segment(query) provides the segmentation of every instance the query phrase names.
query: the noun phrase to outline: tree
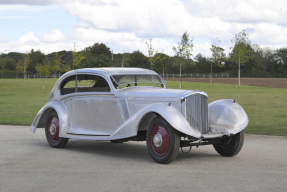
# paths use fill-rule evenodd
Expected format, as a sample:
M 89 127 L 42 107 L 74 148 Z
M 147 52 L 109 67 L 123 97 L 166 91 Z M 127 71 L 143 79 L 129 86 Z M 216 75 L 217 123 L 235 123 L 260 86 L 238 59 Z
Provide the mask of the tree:
M 54 54 L 51 61 L 51 65 L 50 70 L 53 71 L 54 71 L 54 76 L 56 79 L 56 72 L 60 70 L 60 68 L 57 57 L 56 55 L 59 53 L 55 53 L 57 54 Z M 37 73 L 38 71 L 36 67 Z
M 62 59 L 63 55 L 58 55 L 60 54 L 56 53 L 55 58 L 55 64 L 53 69 L 56 69 L 54 68 L 58 69 L 59 73 L 60 76 L 60 71 L 62 70 L 62 66 L 64 62 Z
M 246 30 L 242 30 L 242 31 L 235 35 L 231 41 L 234 45 L 234 46 L 230 48 L 233 49 L 231 59 L 233 60 L 231 61 L 237 62 L 238 60 L 238 88 L 240 88 L 240 64 L 244 65 L 245 61 L 246 62 L 253 57 L 252 53 L 252 49 L 250 49 L 251 43 L 249 39 L 248 38 L 248 34 L 244 31 Z
M 155 65 L 156 61 L 157 63 L 160 58 L 161 60 L 160 53 L 159 55 L 157 50 L 154 54 L 154 49 L 152 47 L 152 39 L 149 39 L 149 44 L 147 41 L 146 44 L 148 48 L 148 59 L 151 65 L 151 70 L 153 70 L 153 65 Z M 162 50 L 161 54 L 163 52 Z
M 223 62 L 226 55 L 225 56 L 224 49 L 219 46 L 214 45 L 212 44 L 210 49 L 212 53 L 211 62 L 211 71 L 210 80 L 211 86 L 213 86 L 212 77 L 212 63 L 216 64 L 214 65 L 219 65 Z M 217 42 L 220 43 L 220 41 L 217 37 Z
M 92 46 L 85 48 L 84 52 L 85 52 L 84 56 L 86 57 L 81 61 L 80 66 L 81 67 L 91 68 L 92 67 L 109 67 L 113 65 L 114 64 L 112 60 L 112 54 L 110 50 L 106 45 L 101 43 L 102 44 L 100 44 L 97 43 Z
M 141 52 L 138 50 L 139 51 L 135 51 L 131 54 L 129 56 L 126 60 L 127 60 L 127 63 L 129 67 L 133 67 L 148 68 L 149 64 L 148 58 Z
M 45 64 L 40 65 L 42 64 L 37 64 L 37 68 L 39 72 L 39 73 L 42 77 L 43 81 L 43 88 L 42 88 L 44 91 L 44 79 L 45 77 L 50 75 L 50 66 L 46 64 L 45 60 L 44 63 Z
M 196 72 L 203 73 L 209 72 L 211 61 L 210 62 L 209 58 L 205 57 L 202 53 L 198 53 L 194 58 L 197 62 L 195 66 L 196 68 Z
M 30 56 L 27 52 L 24 56 L 23 60 L 22 60 L 24 71 L 24 77 L 26 83 L 27 81 L 27 70 L 30 60 Z
M 158 72 L 161 72 L 162 70 L 163 76 L 164 79 L 164 74 L 166 66 L 169 61 L 169 59 L 166 59 L 169 57 L 165 54 L 161 53 L 157 53 L 157 55 L 155 55 L 156 59 L 153 64 L 154 64 L 154 69 L 152 69 Z
M 181 71 L 183 60 L 189 60 L 192 55 L 191 53 L 193 49 L 193 39 L 189 39 L 189 35 L 187 31 L 185 31 L 181 39 L 181 42 L 178 43 L 177 47 L 174 46 L 173 49 L 175 53 L 175 57 L 176 55 L 180 60 L 180 89 L 182 88 L 181 75 Z
M 0 58 L 0 64 L 2 71 L 2 80 L 3 78 L 3 74 L 5 70 L 6 72 L 6 67 L 7 59 L 5 58 Z M 1 53 L 1 57 L 2 55 L 6 50 L 2 52 Z
M 34 67 L 36 67 L 38 63 L 43 63 L 44 59 L 45 61 L 45 57 L 44 52 L 43 54 L 40 50 L 34 51 L 34 49 L 30 49 L 32 50 L 28 53 L 29 55 L 30 60 L 29 61 L 29 72 L 36 73 L 36 68 Z
M 16 70 L 23 73 L 24 75 L 24 67 L 22 62 L 23 58 L 22 61 L 20 58 L 16 64 Z M 18 77 L 19 77 L 19 76 L 18 75 Z
M 73 60 L 73 69 L 75 69 L 75 65 L 77 68 L 79 64 L 84 58 L 85 60 L 84 51 L 76 52 L 75 47 L 75 42 L 74 44 L 74 50 L 72 50 Z
M 273 71 L 276 73 L 276 77 L 286 77 L 287 69 L 287 48 L 282 48 L 275 50 L 273 54 L 271 59 Z
M 266 74 L 267 70 L 267 69 L 271 64 L 272 66 L 271 61 L 273 54 L 274 51 L 268 47 L 261 48 L 259 45 L 255 44 L 251 46 L 254 51 L 254 53 L 256 64 L 256 69 L 262 71 Z M 272 71 L 268 71 L 268 73 L 271 72 L 271 73 L 274 71 L 270 70 Z
M 3 78 L 3 74 L 6 70 L 6 59 L 5 58 L 1 58 L 0 60 L 0 64 L 2 73 L 2 80 Z

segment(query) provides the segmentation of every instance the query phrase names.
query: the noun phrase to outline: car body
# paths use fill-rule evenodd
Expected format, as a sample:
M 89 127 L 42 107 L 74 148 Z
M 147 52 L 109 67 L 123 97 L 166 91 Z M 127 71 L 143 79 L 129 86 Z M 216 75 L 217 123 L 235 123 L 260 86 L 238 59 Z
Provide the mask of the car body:
M 248 124 L 248 117 L 244 110 L 235 100 L 227 99 L 218 100 L 208 104 L 208 95 L 202 91 L 195 90 L 167 89 L 164 80 L 155 72 L 151 70 L 138 68 L 89 68 L 87 69 L 79 69 L 68 72 L 61 76 L 55 84 L 48 99 L 47 104 L 43 106 L 36 116 L 31 126 L 31 131 L 35 132 L 37 128 L 45 128 L 46 137 L 49 144 L 53 147 L 64 147 L 70 139 L 80 139 L 106 141 L 117 143 L 125 142 L 130 140 L 139 141 L 146 141 L 148 150 L 152 158 L 159 163 L 168 163 L 175 159 L 180 147 L 189 147 L 202 145 L 213 144 L 217 152 L 224 156 L 234 156 L 241 150 L 244 139 L 244 130 Z

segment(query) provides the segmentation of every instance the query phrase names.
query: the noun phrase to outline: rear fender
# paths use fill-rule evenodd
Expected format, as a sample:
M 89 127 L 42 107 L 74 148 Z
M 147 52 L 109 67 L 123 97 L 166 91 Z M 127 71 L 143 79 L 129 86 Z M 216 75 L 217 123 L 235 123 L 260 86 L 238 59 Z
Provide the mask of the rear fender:
M 62 103 L 58 101 L 51 101 L 44 105 L 37 114 L 31 126 L 30 131 L 34 133 L 35 133 L 37 127 L 38 128 L 43 128 L 45 125 L 46 119 L 49 113 L 54 110 L 58 115 L 59 120 L 60 130 L 59 136 L 66 134 L 68 132 L 69 124 L 69 116 L 67 112 L 67 111 Z
M 177 130 L 183 133 L 191 136 L 196 138 L 200 138 L 201 137 L 201 133 L 197 130 L 193 129 L 183 116 L 176 108 L 172 106 L 167 103 L 156 103 L 145 106 L 128 119 L 116 130 L 112 136 L 112 140 L 113 139 L 125 138 L 137 135 L 138 128 L 141 121 L 144 116 L 149 113 L 155 113 L 159 115 L 165 119 L 169 124 Z

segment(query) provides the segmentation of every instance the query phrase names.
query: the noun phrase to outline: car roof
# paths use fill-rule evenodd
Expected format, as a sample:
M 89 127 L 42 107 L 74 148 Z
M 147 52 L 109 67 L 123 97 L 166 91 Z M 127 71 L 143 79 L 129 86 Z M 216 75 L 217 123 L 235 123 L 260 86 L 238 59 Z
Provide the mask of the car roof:
M 157 73 L 153 71 L 148 69 L 138 68 L 120 67 L 108 67 L 104 68 L 85 68 L 73 70 L 67 73 L 68 76 L 68 73 L 83 73 L 88 72 L 86 73 L 93 72 L 99 72 L 104 73 L 107 75 L 121 75 L 128 74 L 126 75 L 139 74 L 157 74 Z

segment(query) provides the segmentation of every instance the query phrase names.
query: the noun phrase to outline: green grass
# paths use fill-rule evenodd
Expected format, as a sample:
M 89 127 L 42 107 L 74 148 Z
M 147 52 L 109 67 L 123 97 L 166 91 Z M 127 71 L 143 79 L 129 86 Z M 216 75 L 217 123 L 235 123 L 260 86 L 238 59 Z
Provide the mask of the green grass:
M 246 129 L 246 133 L 253 134 L 272 135 L 287 136 L 287 89 L 268 88 L 249 86 L 242 86 L 238 90 L 237 85 L 227 84 L 215 84 L 212 86 L 208 83 L 183 82 L 183 89 L 197 89 L 206 92 L 209 96 L 209 102 L 210 102 L 220 99 L 235 99 L 245 110 L 249 117 L 249 124 Z M 0 79 L 0 124 L 31 125 L 35 116 L 40 109 L 47 101 L 51 90 L 57 79 L 45 79 L 45 90 L 42 90 L 42 79 L 29 79 L 27 83 L 22 79 Z M 167 88 L 179 88 L 179 82 L 167 81 Z
M 31 125 L 37 113 L 46 102 L 55 83 L 58 79 L 45 79 L 45 90 L 42 90 L 42 79 L 28 79 L 27 83 L 25 83 L 24 79 L 0 79 L 0 124 L 28 125 Z

